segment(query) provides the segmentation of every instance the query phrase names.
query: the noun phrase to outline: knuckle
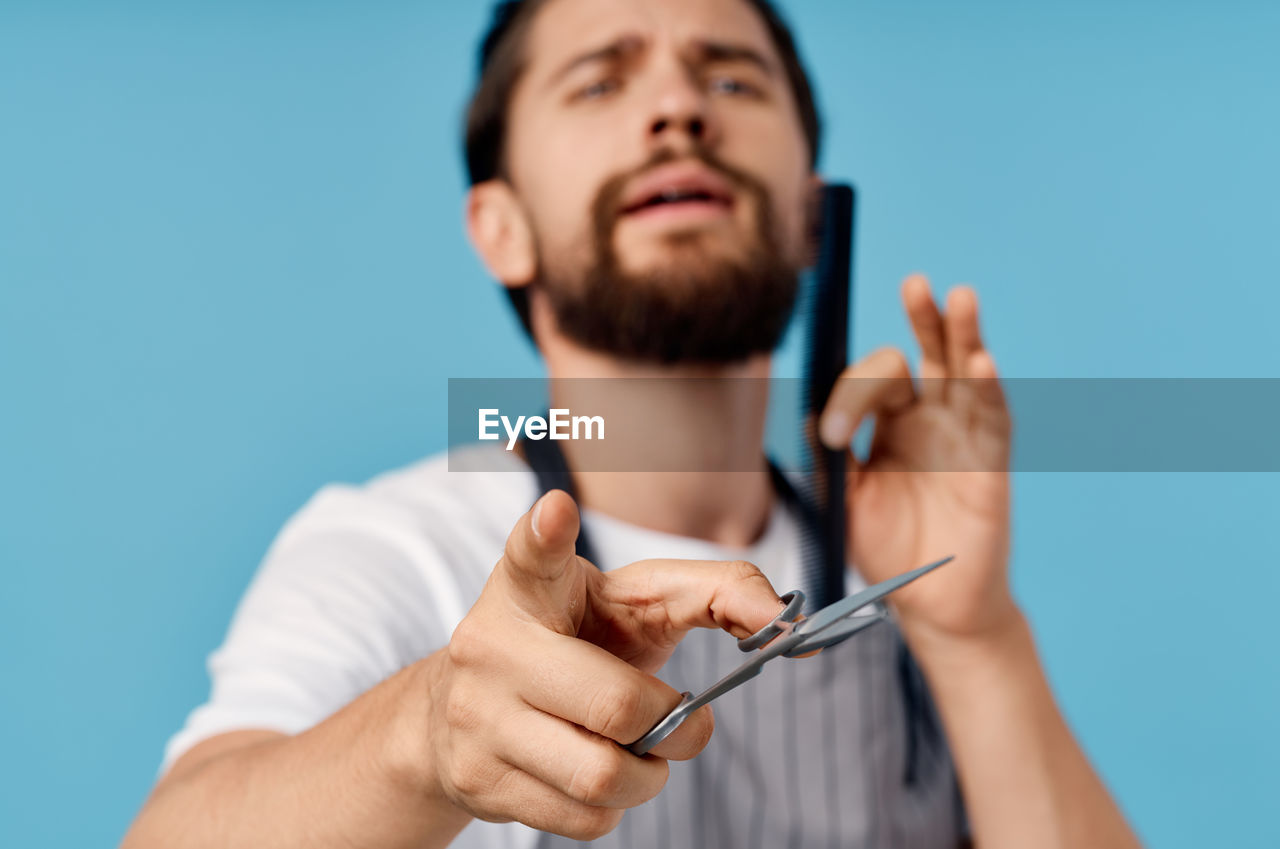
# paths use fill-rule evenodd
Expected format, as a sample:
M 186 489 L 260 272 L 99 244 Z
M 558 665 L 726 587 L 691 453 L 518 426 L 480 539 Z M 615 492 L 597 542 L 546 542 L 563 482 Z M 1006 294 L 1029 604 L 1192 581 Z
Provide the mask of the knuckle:
M 575 840 L 588 841 L 599 839 L 614 830 L 621 820 L 624 810 L 578 805 L 566 813 L 564 821 L 565 828 L 563 835 Z
M 764 577 L 760 569 L 754 564 L 745 560 L 734 560 L 727 563 L 727 568 L 736 579 L 746 581 L 752 580 Z
M 644 701 L 644 695 L 640 686 L 632 682 L 615 682 L 597 689 L 592 698 L 587 711 L 588 729 L 621 743 L 631 742 L 630 737 L 638 737 L 644 730 L 632 733 L 640 723 L 640 714 Z
M 467 687 L 455 684 L 445 697 L 444 712 L 445 721 L 453 731 L 473 731 L 482 724 L 482 716 L 480 708 L 481 701 L 471 697 Z
M 731 576 L 735 581 L 747 584 L 759 584 L 772 590 L 772 586 L 761 570 L 753 563 L 743 560 L 736 560 L 728 563 L 727 568 Z
M 450 784 L 455 795 L 459 798 L 465 800 L 472 800 L 479 796 L 483 789 L 483 783 L 479 778 L 477 771 L 468 767 L 463 767 L 453 771 L 450 777 Z
M 623 751 L 611 743 L 602 741 L 594 747 L 593 753 L 578 766 L 570 783 L 568 795 L 590 806 L 606 805 L 616 800 L 626 786 L 626 772 Z
M 905 354 L 901 349 L 891 346 L 884 346 L 875 350 L 872 356 L 884 364 L 885 368 L 896 375 L 909 371 L 909 365 Z
M 483 662 L 486 650 L 486 640 L 482 629 L 472 616 L 467 616 L 456 626 L 448 644 L 448 657 L 453 665 L 463 668 L 479 665 Z
M 461 802 L 467 809 L 473 809 L 477 802 L 489 794 L 495 783 L 495 777 L 492 768 L 485 768 L 479 758 L 467 757 L 454 760 L 447 769 L 443 771 L 448 795 L 456 802 Z

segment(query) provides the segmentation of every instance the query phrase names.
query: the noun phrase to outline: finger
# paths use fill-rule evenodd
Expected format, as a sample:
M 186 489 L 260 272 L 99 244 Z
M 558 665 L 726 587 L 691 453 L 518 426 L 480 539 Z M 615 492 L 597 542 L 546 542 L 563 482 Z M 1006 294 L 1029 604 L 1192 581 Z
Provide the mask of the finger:
M 629 618 L 637 631 L 645 634 L 654 642 L 675 641 L 692 628 L 720 628 L 739 638 L 746 637 L 773 621 L 781 610 L 780 596 L 756 565 L 743 561 L 654 560 L 638 562 L 609 573 L 593 598 L 592 615 Z
M 859 486 L 863 480 L 864 463 L 854 452 L 851 447 L 847 454 L 845 465 L 846 465 L 846 504 L 853 504 Z
M 905 279 L 901 291 L 901 297 L 916 339 L 921 348 L 922 356 L 920 368 L 920 397 L 927 400 L 941 400 L 945 394 L 945 378 L 947 373 L 944 323 L 925 276 L 916 273 Z
M 977 402 L 973 414 L 975 423 L 1003 443 L 1007 443 L 1012 431 L 1012 422 L 1006 396 L 993 358 L 988 351 L 983 350 L 970 355 L 968 367 Z M 999 446 L 1007 453 L 1008 445 Z
M 576 800 L 532 775 L 517 769 L 506 768 L 496 779 L 465 788 L 460 794 L 467 810 L 480 818 L 494 822 L 518 821 L 537 830 L 550 832 L 576 840 L 591 841 L 603 836 L 616 828 L 624 812 L 620 809 L 588 805 Z
M 590 732 L 581 727 L 542 712 L 529 711 L 517 722 L 509 723 L 504 729 L 504 738 L 500 744 L 500 757 L 512 766 L 530 774 L 576 801 L 593 807 L 628 808 L 639 805 L 655 797 L 663 787 L 668 777 L 667 761 L 658 757 L 637 757 L 619 746 L 615 741 Z
M 824 445 L 833 450 L 848 448 L 862 419 L 872 413 L 892 414 L 908 407 L 916 399 L 909 366 L 904 355 L 895 348 L 883 348 L 874 352 L 844 372 L 829 397 L 820 422 L 819 433 Z
M 665 683 L 591 643 L 575 638 L 547 633 L 528 646 L 528 661 L 517 674 L 516 689 L 521 698 L 532 707 L 624 745 L 633 743 L 649 731 L 681 701 L 681 694 Z M 696 711 L 653 754 L 669 759 L 686 760 L 698 754 L 710 739 L 715 723 L 709 711 Z
M 970 357 L 983 349 L 978 326 L 976 295 L 970 287 L 960 286 L 952 290 L 948 295 L 945 321 L 947 326 L 948 360 L 947 402 L 967 419 L 972 420 L 977 414 L 978 399 L 975 384 L 968 370 Z
M 559 490 L 553 490 L 540 497 L 531 510 L 520 518 L 508 537 L 503 556 L 495 570 L 495 578 L 514 605 L 530 617 L 562 633 L 574 633 L 574 600 L 583 597 L 584 571 L 574 550 L 579 528 L 579 518 L 576 504 L 568 494 Z
M 1002 408 L 1006 408 L 1006 398 L 993 357 L 984 349 L 971 354 L 968 360 L 967 371 L 974 384 L 976 397 L 985 405 Z
M 698 755 L 710 741 L 715 729 L 714 715 L 711 705 L 705 705 L 687 716 L 679 726 L 670 732 L 668 736 L 651 748 L 648 754 L 668 760 L 683 761 L 689 760 Z
M 978 304 L 976 292 L 969 286 L 957 286 L 950 291 L 946 299 L 945 329 L 947 373 L 949 377 L 962 379 L 968 377 L 967 366 L 970 355 L 982 349 L 983 345 L 980 334 L 978 316 Z

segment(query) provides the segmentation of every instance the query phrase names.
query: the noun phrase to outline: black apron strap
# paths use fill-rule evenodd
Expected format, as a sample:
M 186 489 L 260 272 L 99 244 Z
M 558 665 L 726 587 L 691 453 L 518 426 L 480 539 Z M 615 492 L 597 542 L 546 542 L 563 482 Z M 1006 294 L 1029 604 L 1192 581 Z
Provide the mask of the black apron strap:
M 535 440 L 521 438 L 519 444 L 525 460 L 535 475 L 540 496 L 554 489 L 564 490 L 577 501 L 578 497 L 571 472 L 568 466 L 563 453 L 557 443 L 549 439 Z M 583 525 L 580 530 L 575 546 L 577 554 L 603 569 Z

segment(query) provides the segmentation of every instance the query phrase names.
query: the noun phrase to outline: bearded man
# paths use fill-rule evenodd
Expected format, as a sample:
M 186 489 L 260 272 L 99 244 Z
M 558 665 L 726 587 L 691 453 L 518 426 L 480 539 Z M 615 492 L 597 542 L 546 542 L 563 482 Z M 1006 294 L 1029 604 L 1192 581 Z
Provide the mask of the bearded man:
M 281 532 L 241 605 L 225 643 L 211 660 L 213 694 L 169 745 L 163 775 L 125 842 L 127 847 L 556 847 L 590 839 L 602 846 L 867 847 L 1134 847 L 1138 843 L 1061 718 L 1037 658 L 1028 625 L 1009 591 L 1009 417 L 971 289 L 953 289 L 940 310 L 923 277 L 906 279 L 901 297 L 922 351 L 918 390 L 903 353 L 883 348 L 850 367 L 825 407 L 819 429 L 827 446 L 847 450 L 861 421 L 875 418 L 875 444 L 863 463 L 849 453 L 850 584 L 875 583 L 949 552 L 957 562 L 893 596 L 895 619 L 813 659 L 780 662 L 781 670 L 697 712 L 646 756 L 626 750 L 681 699 L 666 679 L 706 684 L 736 661 L 726 631 L 743 638 L 780 613 L 776 588 L 797 585 L 801 532 L 762 451 L 767 377 L 812 246 L 820 126 L 810 86 L 788 29 L 766 0 L 525 0 L 501 5 L 482 48 L 482 71 L 467 120 L 468 232 L 487 268 L 508 290 L 552 378 L 663 378 L 660 412 L 670 431 L 649 437 L 714 448 L 725 472 L 593 471 L 568 443 L 558 490 L 545 462 L 496 448 L 483 455 L 488 471 L 459 472 L 437 457 L 358 486 L 323 489 Z M 938 472 L 937 457 L 972 459 L 975 472 Z M 575 552 L 581 533 L 591 538 L 594 563 Z

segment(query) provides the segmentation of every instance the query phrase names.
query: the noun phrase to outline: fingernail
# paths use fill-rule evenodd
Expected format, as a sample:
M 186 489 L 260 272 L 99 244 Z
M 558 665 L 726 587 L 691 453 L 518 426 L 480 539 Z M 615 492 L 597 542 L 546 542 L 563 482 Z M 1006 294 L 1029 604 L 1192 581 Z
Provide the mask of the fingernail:
M 538 499 L 533 509 L 531 519 L 532 528 L 536 537 L 541 538 L 541 534 L 539 528 L 539 518 L 545 500 L 545 496 Z
M 820 438 L 826 447 L 833 450 L 837 450 L 846 447 L 849 437 L 850 422 L 848 416 L 840 411 L 834 411 L 824 416 L 820 424 Z

